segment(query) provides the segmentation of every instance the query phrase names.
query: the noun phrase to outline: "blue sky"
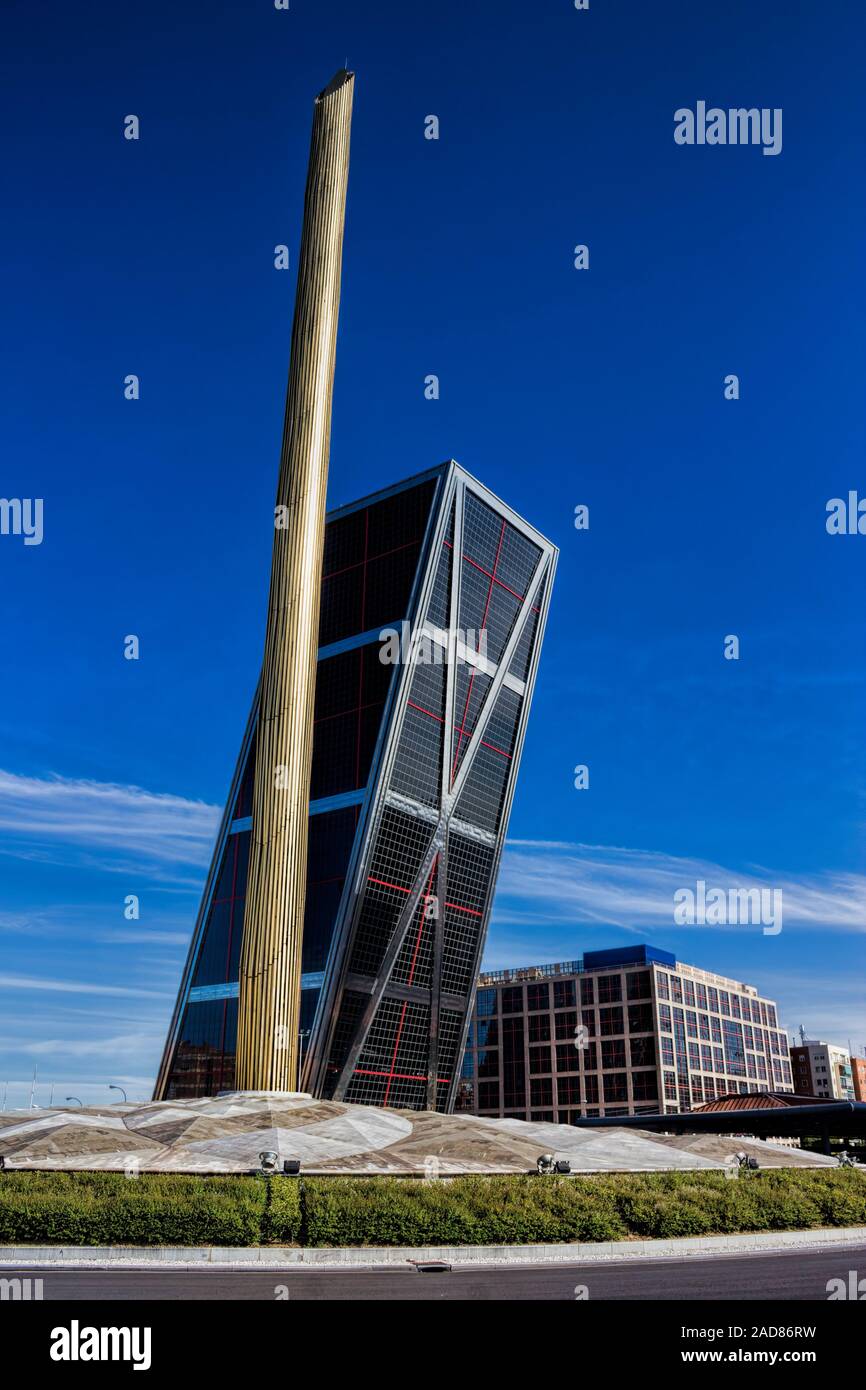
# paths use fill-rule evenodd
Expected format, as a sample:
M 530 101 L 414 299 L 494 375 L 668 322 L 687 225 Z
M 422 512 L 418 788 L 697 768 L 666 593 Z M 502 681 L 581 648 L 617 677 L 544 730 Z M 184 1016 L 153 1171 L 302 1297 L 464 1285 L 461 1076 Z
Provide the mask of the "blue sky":
M 260 657 L 295 274 L 273 269 L 273 246 L 285 242 L 296 264 L 312 98 L 345 59 L 358 72 L 329 494 L 336 505 L 453 455 L 554 540 L 562 555 L 487 955 L 489 967 L 561 959 L 642 937 L 778 998 L 784 1026 L 865 1045 L 864 537 L 826 534 L 826 501 L 866 487 L 863 408 L 864 18 L 856 3 L 595 0 L 581 13 L 567 0 L 441 0 L 436 6 L 296 0 L 282 13 L 266 0 L 77 6 L 6 4 L 2 106 L 9 206 L 0 230 L 5 305 L 2 496 L 44 499 L 44 543 L 0 535 L 0 1095 L 24 1104 L 38 1064 L 38 1095 L 107 1100 L 109 1080 L 148 1095 Z M 697 880 L 784 889 L 785 929 L 673 927 L 671 893 Z M 697 104 L 783 108 L 783 151 L 674 144 L 674 111 Z M 126 894 L 141 895 L 141 921 L 123 920 Z M 123 660 L 125 634 L 140 635 L 141 660 Z M 123 400 L 126 374 L 141 376 L 141 400 Z M 740 636 L 740 661 L 722 659 L 727 633 Z M 590 270 L 573 269 L 575 244 L 590 246 Z M 590 766 L 590 789 L 573 789 L 575 764 Z M 574 531 L 576 504 L 590 506 L 590 530 Z M 142 122 L 137 143 L 122 139 L 128 113 Z M 427 374 L 441 377 L 440 400 L 424 400 Z M 727 374 L 740 376 L 740 400 L 723 399 Z M 423 139 L 428 114 L 440 117 L 440 140 Z

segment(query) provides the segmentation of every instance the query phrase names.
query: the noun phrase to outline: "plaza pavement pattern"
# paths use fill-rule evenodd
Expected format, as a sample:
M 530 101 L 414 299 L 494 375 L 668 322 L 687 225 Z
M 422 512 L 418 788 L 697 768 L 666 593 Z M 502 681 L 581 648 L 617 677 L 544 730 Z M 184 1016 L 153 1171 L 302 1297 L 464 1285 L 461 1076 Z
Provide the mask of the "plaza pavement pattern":
M 598 1129 L 506 1119 L 391 1110 L 319 1100 L 300 1093 L 227 1093 L 203 1099 L 5 1112 L 0 1115 L 0 1151 L 9 1169 L 139 1171 L 202 1173 L 241 1173 L 259 1169 L 261 1152 L 272 1150 L 282 1159 L 298 1159 L 305 1174 L 423 1174 L 434 1160 L 438 1175 L 533 1172 L 539 1155 L 547 1152 L 569 1160 L 573 1172 L 709 1170 L 728 1167 L 738 1150 L 757 1157 L 762 1167 L 836 1166 L 835 1159 L 759 1140 L 727 1135 L 662 1136 L 633 1129 Z

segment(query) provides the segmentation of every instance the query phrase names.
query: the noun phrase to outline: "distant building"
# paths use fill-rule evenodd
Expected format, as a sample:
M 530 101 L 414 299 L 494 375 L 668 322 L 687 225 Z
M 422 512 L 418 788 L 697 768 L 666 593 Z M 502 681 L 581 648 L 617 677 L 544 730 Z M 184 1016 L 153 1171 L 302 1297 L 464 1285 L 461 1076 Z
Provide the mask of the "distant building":
M 854 1100 L 855 1096 L 850 1055 L 847 1050 L 822 1041 L 804 1039 L 800 1045 L 791 1047 L 790 1051 L 794 1088 L 798 1094 L 814 1096 L 825 1099 Z
M 586 952 L 581 960 L 481 974 L 464 1058 L 456 1108 L 480 1114 L 565 1123 L 584 1117 L 686 1111 L 732 1093 L 793 1092 L 787 1037 L 779 1028 L 776 1005 L 751 986 L 678 962 L 672 954 L 642 944 L 627 948 Z
M 851 1057 L 852 1077 L 855 1099 L 859 1101 L 866 1101 L 866 1058 Z

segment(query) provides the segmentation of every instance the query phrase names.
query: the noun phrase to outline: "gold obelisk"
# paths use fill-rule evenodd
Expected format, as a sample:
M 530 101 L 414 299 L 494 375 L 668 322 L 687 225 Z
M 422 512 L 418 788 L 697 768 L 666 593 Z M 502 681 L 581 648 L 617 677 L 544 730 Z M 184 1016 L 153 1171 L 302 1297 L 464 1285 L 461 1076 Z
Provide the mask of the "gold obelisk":
M 240 1090 L 294 1090 L 297 1084 L 302 942 L 306 886 L 308 814 L 324 526 L 354 75 L 342 69 L 315 101 L 305 200 L 278 489 L 266 637 L 260 692 L 250 855 L 240 970 L 236 1086 Z

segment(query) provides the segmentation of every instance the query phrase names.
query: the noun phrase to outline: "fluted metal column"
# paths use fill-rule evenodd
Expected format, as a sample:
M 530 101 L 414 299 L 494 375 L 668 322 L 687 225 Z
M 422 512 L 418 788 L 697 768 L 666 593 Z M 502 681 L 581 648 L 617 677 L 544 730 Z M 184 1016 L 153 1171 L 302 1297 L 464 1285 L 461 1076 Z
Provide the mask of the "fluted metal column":
M 260 698 L 250 856 L 240 971 L 236 1087 L 245 1090 L 293 1090 L 297 1083 L 301 958 L 306 886 L 308 810 L 324 526 L 354 75 L 342 69 L 316 99 L 308 170 L 278 490 L 268 615 Z

